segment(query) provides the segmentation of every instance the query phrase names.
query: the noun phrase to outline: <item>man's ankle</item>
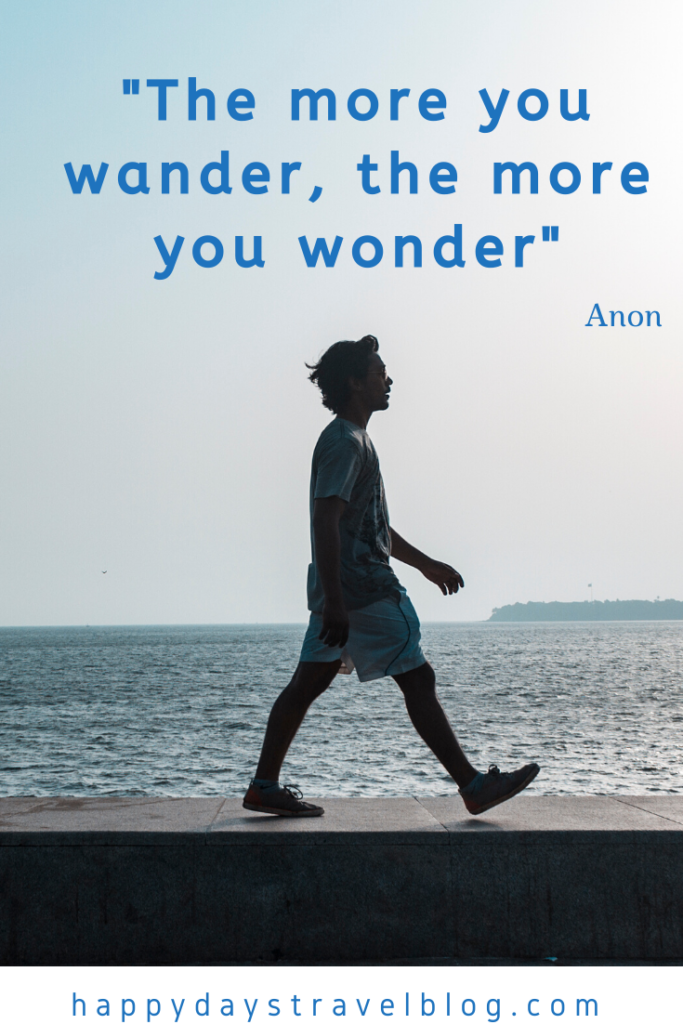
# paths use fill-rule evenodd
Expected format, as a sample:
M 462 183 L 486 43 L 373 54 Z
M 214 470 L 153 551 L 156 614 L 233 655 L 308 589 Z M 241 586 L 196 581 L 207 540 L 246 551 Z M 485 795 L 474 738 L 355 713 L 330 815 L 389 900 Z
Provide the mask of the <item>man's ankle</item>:
M 279 787 L 279 780 L 275 779 L 275 780 L 257 777 L 252 779 L 251 784 L 261 789 L 268 789 L 274 787 Z
M 466 790 L 482 773 L 470 766 L 470 771 L 464 774 L 461 781 L 456 780 L 460 790 Z

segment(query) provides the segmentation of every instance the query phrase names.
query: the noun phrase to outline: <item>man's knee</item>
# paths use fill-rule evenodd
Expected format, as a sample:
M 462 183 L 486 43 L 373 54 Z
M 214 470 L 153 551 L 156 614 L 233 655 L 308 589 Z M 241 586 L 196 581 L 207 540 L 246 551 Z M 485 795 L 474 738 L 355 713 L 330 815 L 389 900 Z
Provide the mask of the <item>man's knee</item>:
M 426 661 L 423 665 L 393 677 L 401 689 L 404 695 L 421 694 L 426 694 L 435 691 L 435 674 L 430 664 Z
M 342 661 L 338 659 L 333 662 L 300 662 L 288 687 L 293 694 L 310 703 L 323 693 L 329 686 L 336 675 Z

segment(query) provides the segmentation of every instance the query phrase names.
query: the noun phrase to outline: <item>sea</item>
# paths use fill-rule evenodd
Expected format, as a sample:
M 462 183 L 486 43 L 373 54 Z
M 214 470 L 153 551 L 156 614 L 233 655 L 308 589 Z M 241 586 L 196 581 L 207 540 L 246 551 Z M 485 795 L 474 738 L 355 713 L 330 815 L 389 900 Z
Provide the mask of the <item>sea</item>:
M 288 625 L 0 628 L 0 796 L 143 797 L 240 796 L 254 771 L 270 707 L 296 667 L 304 626 Z M 484 770 L 494 762 L 504 771 L 535 759 L 542 767 L 530 794 L 683 793 L 683 622 L 423 623 L 423 647 L 436 672 L 440 699 L 471 762 Z M 282 780 L 300 787 L 306 796 L 453 796 L 456 786 L 414 731 L 395 682 L 389 678 L 362 684 L 354 674 L 339 677 L 312 707 L 288 754 Z

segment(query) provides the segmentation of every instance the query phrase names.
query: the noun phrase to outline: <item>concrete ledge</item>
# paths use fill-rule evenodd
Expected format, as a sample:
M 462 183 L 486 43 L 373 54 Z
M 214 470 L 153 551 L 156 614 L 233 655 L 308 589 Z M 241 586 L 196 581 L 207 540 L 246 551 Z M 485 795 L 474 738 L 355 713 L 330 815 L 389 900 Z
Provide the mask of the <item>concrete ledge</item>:
M 296 961 L 304 963 L 456 958 L 536 958 L 553 955 L 566 959 L 671 960 L 683 958 L 683 797 L 520 797 L 478 819 L 467 816 L 459 798 L 325 800 L 324 818 L 296 820 L 249 814 L 237 799 L 66 799 L 20 798 L 0 800 L 0 964 L 159 964 Z

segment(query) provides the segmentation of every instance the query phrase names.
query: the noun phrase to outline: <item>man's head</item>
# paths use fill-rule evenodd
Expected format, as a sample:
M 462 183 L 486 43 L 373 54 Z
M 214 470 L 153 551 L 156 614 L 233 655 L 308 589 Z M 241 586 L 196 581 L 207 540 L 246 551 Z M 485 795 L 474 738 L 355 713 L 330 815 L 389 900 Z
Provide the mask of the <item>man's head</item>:
M 356 398 L 360 399 L 369 413 L 387 408 L 389 403 L 389 393 L 392 380 L 387 377 L 384 364 L 378 354 L 378 341 L 373 335 L 366 335 L 358 341 L 340 341 L 331 346 L 315 365 L 306 364 L 311 371 L 308 379 L 318 386 L 322 394 L 323 405 L 338 415 Z

